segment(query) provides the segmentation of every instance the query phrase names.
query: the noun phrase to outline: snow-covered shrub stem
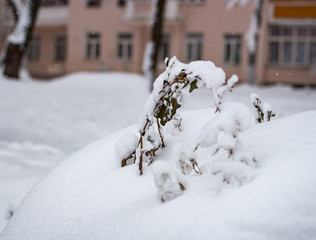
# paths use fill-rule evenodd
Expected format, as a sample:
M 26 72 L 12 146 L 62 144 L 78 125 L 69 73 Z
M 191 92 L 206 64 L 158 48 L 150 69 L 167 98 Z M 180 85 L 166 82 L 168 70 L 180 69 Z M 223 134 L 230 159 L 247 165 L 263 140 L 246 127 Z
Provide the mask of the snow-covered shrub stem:
M 263 104 L 260 98 L 257 94 L 253 93 L 252 93 L 250 97 L 252 103 L 256 110 L 258 115 L 257 120 L 258 123 L 261 123 L 266 121 L 270 121 L 272 118 L 276 116 L 276 115 L 272 110 L 271 105 L 267 102 Z
M 129 160 L 133 159 L 132 163 L 138 163 L 139 167 L 140 175 L 142 175 L 144 162 L 152 163 L 157 151 L 165 147 L 163 129 L 166 124 L 172 120 L 175 120 L 174 127 L 180 130 L 181 122 L 180 116 L 178 116 L 177 111 L 182 105 L 182 94 L 189 93 L 205 85 L 212 93 L 215 101 L 216 111 L 220 111 L 223 96 L 227 91 L 231 91 L 238 79 L 235 74 L 226 82 L 225 74 L 223 70 L 215 66 L 215 64 L 209 61 L 197 61 L 186 64 L 182 63 L 174 57 L 166 61 L 166 70 L 155 81 L 153 91 L 145 105 L 145 111 L 143 116 L 140 120 L 139 140 L 134 151 L 126 155 L 121 161 L 122 168 L 127 165 Z M 196 171 L 197 165 L 196 163 L 194 167 Z

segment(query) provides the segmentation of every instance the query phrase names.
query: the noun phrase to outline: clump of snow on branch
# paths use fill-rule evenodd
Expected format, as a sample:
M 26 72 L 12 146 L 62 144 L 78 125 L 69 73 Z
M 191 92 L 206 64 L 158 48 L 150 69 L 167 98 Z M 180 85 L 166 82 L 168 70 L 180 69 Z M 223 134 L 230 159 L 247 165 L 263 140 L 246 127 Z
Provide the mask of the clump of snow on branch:
M 183 185 L 179 180 L 175 171 L 172 166 L 168 163 L 164 161 L 160 160 L 155 162 L 152 167 L 152 172 L 154 177 L 154 181 L 156 186 L 158 190 L 158 195 L 162 202 L 163 201 L 168 201 L 173 199 L 181 195 L 183 190 L 185 189 Z
M 213 155 L 217 154 L 221 151 L 225 153 L 225 159 L 216 160 L 216 161 L 212 163 L 212 173 L 221 175 L 225 183 L 230 183 L 235 182 L 239 184 L 252 180 L 252 168 L 256 167 L 257 163 L 254 154 L 249 151 L 245 150 L 239 138 L 240 133 L 247 130 L 254 124 L 254 120 L 248 107 L 240 103 L 230 103 L 228 104 L 224 104 L 222 111 L 214 118 L 203 127 L 197 141 L 197 147 L 210 148 L 213 150 Z
M 197 159 L 197 157 L 193 149 L 190 147 L 180 143 L 174 147 L 173 152 L 173 158 L 178 169 L 182 174 L 186 175 L 190 175 L 193 169 L 195 172 L 200 173 L 196 159 Z
M 216 175 L 219 174 L 222 178 L 224 183 L 232 185 L 234 184 L 239 186 L 240 185 L 244 183 L 249 182 L 254 178 L 254 169 L 240 162 L 236 161 L 227 160 L 223 160 L 221 161 L 217 161 L 213 163 L 212 168 L 212 173 Z
M 116 156 L 120 159 L 125 159 L 130 158 L 130 157 L 133 153 L 137 145 L 139 139 L 138 138 L 136 135 L 136 134 L 131 133 L 123 136 L 118 140 L 115 146 L 115 150 Z
M 12 33 L 7 37 L 7 41 L 14 44 L 21 44 L 25 41 L 26 35 L 26 28 L 30 25 L 31 19 L 30 5 L 32 1 L 28 0 L 24 3 L 20 0 L 15 0 L 11 2 L 15 5 L 19 18 L 17 23 L 14 29 L 13 33 Z
M 267 102 L 263 103 L 258 95 L 254 93 L 252 93 L 250 97 L 251 101 L 257 112 L 257 122 L 260 123 L 264 122 L 269 121 L 274 117 L 277 115 L 272 111 L 272 109 L 271 105 Z

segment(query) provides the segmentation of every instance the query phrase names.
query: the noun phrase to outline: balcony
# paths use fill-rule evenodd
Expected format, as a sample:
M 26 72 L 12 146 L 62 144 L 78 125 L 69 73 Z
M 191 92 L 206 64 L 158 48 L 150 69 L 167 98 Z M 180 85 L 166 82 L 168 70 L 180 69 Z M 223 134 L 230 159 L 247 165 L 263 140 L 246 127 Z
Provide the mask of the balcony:
M 139 23 L 147 23 L 151 20 L 152 12 L 152 5 L 153 1 L 151 0 L 128 0 L 126 5 L 125 14 L 125 20 L 132 22 Z M 184 9 L 184 7 L 180 0 L 166 0 L 165 13 L 165 21 L 168 23 L 181 22 L 183 19 L 184 13 L 183 15 Z
M 68 6 L 66 5 L 56 5 L 54 6 L 44 6 L 39 8 L 39 10 L 37 18 L 37 26 L 66 26 L 68 19 L 68 14 L 69 16 L 68 10 Z

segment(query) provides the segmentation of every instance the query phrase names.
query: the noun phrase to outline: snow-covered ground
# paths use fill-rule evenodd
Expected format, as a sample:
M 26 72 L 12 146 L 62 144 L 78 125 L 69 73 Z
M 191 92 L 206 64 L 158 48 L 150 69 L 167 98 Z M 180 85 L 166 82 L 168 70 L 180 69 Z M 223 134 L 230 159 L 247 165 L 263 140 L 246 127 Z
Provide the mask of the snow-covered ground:
M 137 122 L 143 111 L 143 106 L 149 94 L 147 85 L 141 76 L 132 74 L 114 73 L 109 74 L 93 73 L 78 73 L 47 83 L 31 81 L 16 82 L 0 79 L 0 95 L 2 99 L 0 105 L 0 231 L 4 228 L 9 209 L 17 206 L 25 195 L 32 187 L 40 179 L 61 161 L 84 146 L 133 123 Z M 280 86 L 256 87 L 245 85 L 235 87 L 233 93 L 227 94 L 225 101 L 236 100 L 251 106 L 249 96 L 254 92 L 271 104 L 274 111 L 281 117 L 287 116 L 303 111 L 316 109 L 316 90 L 310 88 L 294 89 L 288 86 Z M 199 90 L 186 97 L 184 109 L 200 109 L 213 106 L 210 93 L 205 90 Z M 53 193 L 48 191 L 47 199 Z M 87 209 L 87 214 L 91 214 Z
M 145 81 L 141 76 L 133 74 L 112 73 L 108 74 L 86 73 L 80 73 L 67 76 L 52 82 L 24 81 L 20 82 L 0 80 L 0 94 L 1 98 L 0 105 L 0 233 L 5 225 L 7 213 L 12 207 L 16 207 L 34 184 L 60 162 L 73 153 L 88 144 L 131 124 L 135 123 L 142 112 L 142 107 L 149 94 Z

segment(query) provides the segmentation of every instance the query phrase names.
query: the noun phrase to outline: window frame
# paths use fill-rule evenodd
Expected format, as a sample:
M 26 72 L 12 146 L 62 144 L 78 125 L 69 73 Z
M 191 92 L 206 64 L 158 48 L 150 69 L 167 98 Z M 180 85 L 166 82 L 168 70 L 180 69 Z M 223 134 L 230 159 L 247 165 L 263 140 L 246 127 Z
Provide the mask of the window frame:
M 101 34 L 98 32 L 88 32 L 86 35 L 86 47 L 85 58 L 88 60 L 97 60 L 100 58 L 101 52 Z
M 58 62 L 62 62 L 66 61 L 67 53 L 67 35 L 65 34 L 60 34 L 55 37 L 55 55 L 54 60 Z
M 121 61 L 131 61 L 133 57 L 133 34 L 128 32 L 124 33 L 119 33 L 117 36 L 117 53 L 116 55 L 118 60 Z
M 241 33 L 231 33 L 229 34 L 224 34 L 224 49 L 223 62 L 225 65 L 236 66 L 241 65 L 242 61 L 242 40 L 243 38 Z M 229 52 L 228 54 L 228 50 L 227 46 L 229 46 Z
M 41 37 L 38 35 L 33 35 L 30 40 L 28 48 L 28 60 L 31 61 L 38 61 L 40 58 L 40 45 Z
M 185 51 L 186 49 L 185 57 L 187 63 L 194 61 L 201 60 L 203 59 L 203 34 L 201 33 L 187 33 L 186 36 Z
M 268 28 L 267 64 L 271 66 L 298 67 L 308 67 L 316 63 L 316 48 L 311 53 L 312 45 L 316 43 L 316 25 L 312 24 L 307 25 L 275 24 L 271 24 Z M 272 45 L 276 49 L 272 51 Z M 302 55 L 298 55 L 300 51 Z
M 158 58 L 158 62 L 162 64 L 164 64 L 165 59 L 170 56 L 170 41 L 171 37 L 170 33 L 163 33 L 161 40 L 159 51 Z

